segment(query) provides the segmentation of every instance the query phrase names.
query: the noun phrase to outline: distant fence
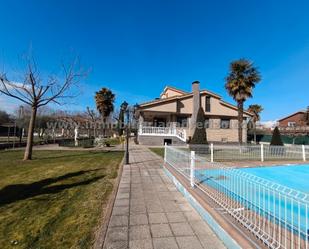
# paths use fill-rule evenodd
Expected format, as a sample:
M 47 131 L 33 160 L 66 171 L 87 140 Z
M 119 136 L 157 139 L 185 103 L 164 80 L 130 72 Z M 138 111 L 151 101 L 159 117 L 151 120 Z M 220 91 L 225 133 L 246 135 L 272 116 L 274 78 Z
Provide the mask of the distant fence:
M 198 156 L 194 151 L 189 151 L 179 147 L 165 146 L 165 153 L 164 157 L 165 163 L 171 167 L 177 172 L 182 175 L 184 179 L 190 183 L 191 187 L 200 189 L 205 195 L 219 205 L 222 209 L 256 237 L 268 248 L 289 248 L 308 249 L 308 223 L 308 215 L 309 198 L 308 194 L 301 192 L 244 172 L 238 169 L 227 167 L 220 163 L 212 163 L 207 158 Z M 256 149 L 254 146 L 253 154 Z
M 74 139 L 70 138 L 57 138 L 53 139 L 46 139 L 38 141 L 34 141 L 34 145 L 54 144 L 59 144 L 59 146 L 69 146 L 67 147 L 73 146 L 74 142 Z M 8 143 L 6 142 L 0 143 L 0 150 L 2 150 L 20 147 L 25 147 L 26 145 L 26 141 L 22 141 L 22 142 L 17 141 L 13 142 L 13 141 Z M 93 138 L 92 141 L 88 141 L 91 139 L 81 139 L 81 142 L 79 142 L 78 146 L 83 147 L 93 146 Z
M 298 134 L 288 136 L 281 133 L 281 138 L 284 144 L 293 144 L 300 145 L 304 144 L 305 145 L 309 145 L 309 135 L 296 135 Z M 263 142 L 270 143 L 272 138 L 272 135 L 259 135 L 258 133 L 257 138 L 257 142 Z M 254 140 L 254 136 L 251 134 L 248 135 L 248 140 L 251 141 L 253 141 Z
M 278 146 L 264 145 L 265 144 L 257 145 L 221 145 L 212 144 L 208 145 L 193 145 L 189 148 L 194 151 L 198 154 L 205 157 L 212 162 L 219 161 L 237 161 L 246 160 L 259 161 L 282 160 L 298 160 L 305 161 L 309 160 L 309 146 L 303 145 Z

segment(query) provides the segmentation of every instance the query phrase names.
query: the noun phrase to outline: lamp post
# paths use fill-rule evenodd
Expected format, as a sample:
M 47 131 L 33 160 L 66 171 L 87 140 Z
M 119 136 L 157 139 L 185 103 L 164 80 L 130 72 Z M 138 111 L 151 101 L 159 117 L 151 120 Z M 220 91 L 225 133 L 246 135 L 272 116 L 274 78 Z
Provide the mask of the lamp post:
M 129 114 L 130 116 L 129 108 L 127 108 L 126 111 L 127 118 L 126 127 L 126 143 L 125 158 L 126 164 L 129 164 Z
M 133 106 L 129 106 L 127 105 L 125 110 L 126 116 L 126 141 L 125 156 L 125 160 L 126 164 L 129 164 L 129 140 L 131 132 L 131 127 L 135 125 L 136 125 L 134 121 L 135 119 L 135 115 L 137 110 L 139 106 L 140 105 L 136 104 Z M 133 123 L 130 122 L 133 121 Z

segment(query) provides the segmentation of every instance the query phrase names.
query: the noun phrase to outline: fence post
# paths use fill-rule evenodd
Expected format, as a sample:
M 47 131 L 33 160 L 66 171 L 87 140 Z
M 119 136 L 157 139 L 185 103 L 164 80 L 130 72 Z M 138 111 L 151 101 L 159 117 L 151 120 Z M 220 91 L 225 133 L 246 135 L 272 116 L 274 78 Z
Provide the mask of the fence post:
M 212 142 L 210 146 L 211 154 L 211 162 L 214 162 L 214 146 Z
M 164 146 L 164 163 L 166 163 L 167 149 L 167 144 L 165 141 Z
M 302 149 L 303 161 L 306 161 L 306 156 L 305 145 L 302 145 Z
M 190 168 L 190 184 L 193 189 L 194 187 L 194 179 L 195 163 L 195 151 L 191 151 L 191 155 Z
M 264 144 L 261 144 L 261 162 L 264 162 Z

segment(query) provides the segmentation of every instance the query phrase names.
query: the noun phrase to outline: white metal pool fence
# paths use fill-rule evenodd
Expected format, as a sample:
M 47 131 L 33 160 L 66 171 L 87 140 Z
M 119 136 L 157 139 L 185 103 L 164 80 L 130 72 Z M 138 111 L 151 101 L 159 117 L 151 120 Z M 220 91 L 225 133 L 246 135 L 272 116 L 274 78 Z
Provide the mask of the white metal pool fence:
M 246 229 L 263 242 L 265 246 L 270 248 L 309 249 L 308 244 L 309 237 L 308 230 L 308 213 L 309 197 L 307 193 L 301 192 L 244 172 L 238 169 L 226 166 L 221 163 L 213 163 L 204 157 L 200 157 L 194 152 L 171 146 L 165 146 L 165 163 L 183 176 L 185 180 L 189 182 L 192 188 L 198 188 L 209 198 L 219 205 L 222 210 L 231 216 Z
M 194 145 L 193 149 L 196 153 L 197 154 L 205 157 L 213 162 L 216 161 L 227 161 L 250 160 L 258 161 L 281 160 L 300 160 L 305 161 L 309 160 L 309 146 L 303 145 L 280 146 L 264 145 L 266 144 L 256 145 L 223 145 L 212 144 L 208 145 Z

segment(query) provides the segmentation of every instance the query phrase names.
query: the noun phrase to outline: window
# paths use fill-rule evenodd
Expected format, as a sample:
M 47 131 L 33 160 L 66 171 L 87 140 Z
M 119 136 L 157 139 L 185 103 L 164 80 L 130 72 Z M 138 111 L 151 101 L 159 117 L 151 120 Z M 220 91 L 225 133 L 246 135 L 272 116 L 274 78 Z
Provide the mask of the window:
M 220 126 L 221 129 L 229 129 L 230 127 L 230 119 L 221 119 Z
M 210 96 L 206 96 L 205 101 L 205 112 L 210 112 L 211 110 L 211 97 Z
M 296 126 L 296 122 L 288 122 L 288 127 L 295 127 Z

